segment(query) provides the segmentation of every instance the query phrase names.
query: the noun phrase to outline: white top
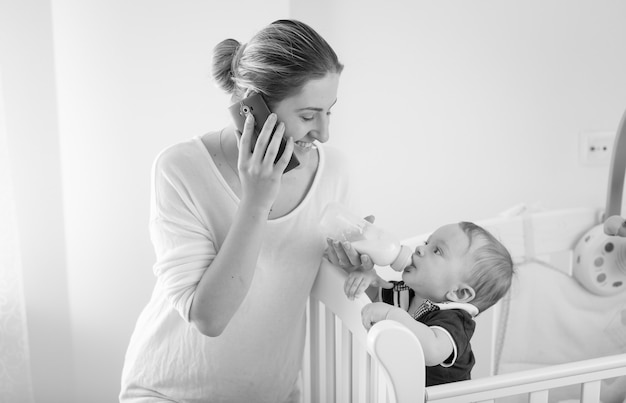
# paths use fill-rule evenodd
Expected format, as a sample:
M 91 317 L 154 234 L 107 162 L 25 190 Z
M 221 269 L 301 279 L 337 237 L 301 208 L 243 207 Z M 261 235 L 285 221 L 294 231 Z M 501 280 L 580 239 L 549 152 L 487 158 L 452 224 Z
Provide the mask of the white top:
M 151 299 L 139 317 L 126 354 L 122 378 L 121 402 L 138 402 L 145 398 L 193 402 L 285 402 L 298 393 L 294 390 L 301 364 L 305 337 L 305 309 L 307 299 L 319 267 L 326 242 L 318 227 L 324 206 L 331 201 L 347 202 L 348 184 L 344 160 L 336 150 L 318 144 L 319 165 L 311 188 L 299 206 L 285 216 L 270 220 L 253 280 L 246 298 L 222 334 L 214 339 L 203 335 L 189 322 L 189 311 L 198 282 L 211 263 L 224 240 L 240 201 L 218 171 L 200 136 L 165 149 L 157 158 L 153 166 L 150 228 L 157 259 L 153 269 L 157 280 Z

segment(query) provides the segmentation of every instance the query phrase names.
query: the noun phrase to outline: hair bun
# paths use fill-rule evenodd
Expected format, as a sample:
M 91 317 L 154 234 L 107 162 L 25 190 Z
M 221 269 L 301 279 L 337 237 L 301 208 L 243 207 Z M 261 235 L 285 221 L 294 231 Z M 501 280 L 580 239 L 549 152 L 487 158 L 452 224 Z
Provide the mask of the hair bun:
M 230 94 L 234 92 L 235 87 L 235 83 L 233 79 L 233 60 L 237 55 L 238 51 L 242 45 L 240 42 L 234 39 L 225 39 L 216 45 L 213 50 L 212 69 L 212 76 L 218 87 Z

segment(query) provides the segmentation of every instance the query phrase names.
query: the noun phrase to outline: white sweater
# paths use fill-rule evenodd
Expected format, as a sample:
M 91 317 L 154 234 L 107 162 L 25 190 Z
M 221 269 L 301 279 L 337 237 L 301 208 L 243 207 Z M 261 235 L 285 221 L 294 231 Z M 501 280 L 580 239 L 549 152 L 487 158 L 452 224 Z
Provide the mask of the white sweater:
M 323 207 L 330 201 L 346 202 L 348 191 L 347 175 L 343 160 L 336 150 L 319 145 L 319 166 L 311 188 L 299 206 L 286 216 L 270 220 L 253 280 L 246 298 L 222 334 L 214 338 L 203 336 L 189 321 L 189 312 L 197 284 L 221 247 L 240 201 L 222 177 L 200 138 L 200 136 L 165 149 L 157 158 L 153 166 L 150 228 L 157 259 L 153 269 L 157 280 L 151 299 L 139 317 L 127 351 L 124 365 L 120 398 L 121 402 L 167 401 L 190 402 L 286 402 L 299 394 L 295 386 L 301 365 L 305 333 L 305 305 L 325 249 L 325 239 L 318 228 Z

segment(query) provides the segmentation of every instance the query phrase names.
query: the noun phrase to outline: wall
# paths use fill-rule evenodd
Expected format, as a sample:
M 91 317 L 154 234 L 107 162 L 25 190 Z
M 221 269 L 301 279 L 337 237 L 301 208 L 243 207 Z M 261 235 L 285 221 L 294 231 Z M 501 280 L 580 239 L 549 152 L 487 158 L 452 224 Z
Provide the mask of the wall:
M 0 1 L 3 93 L 6 106 L 8 140 L 17 199 L 35 400 L 43 402 L 111 402 L 117 399 L 123 357 L 135 320 L 148 299 L 154 282 L 151 270 L 154 258 L 147 231 L 150 165 L 158 152 L 166 146 L 227 123 L 226 97 L 213 87 L 208 75 L 211 49 L 216 42 L 230 36 L 243 40 L 271 20 L 288 16 L 287 1 L 264 3 L 249 1 L 233 3 L 196 1 L 183 4 L 164 1 L 64 1 L 32 0 L 21 2 Z
M 18 2 L 0 1 L 0 68 L 4 106 L 5 127 L 7 135 L 7 153 L 13 189 L 0 189 L 14 195 L 15 199 L 19 251 L 12 251 L 21 265 L 31 363 L 31 372 L 35 402 L 65 403 L 72 401 L 73 364 L 72 335 L 70 325 L 65 232 L 61 185 L 62 181 L 57 122 L 56 95 L 50 2 L 45 1 L 27 0 Z M 19 403 L 30 401 L 27 395 Z
M 608 166 L 582 166 L 578 159 L 578 136 L 581 131 L 615 130 L 626 107 L 626 53 L 625 1 L 556 0 L 506 1 L 484 0 L 411 1 L 397 0 L 387 2 L 348 0 L 338 2 L 326 1 L 315 7 L 302 0 L 293 14 L 323 28 L 346 66 L 333 116 L 331 142 L 350 152 L 366 211 L 377 216 L 377 222 L 403 237 L 431 231 L 445 222 L 484 219 L 522 202 L 552 209 L 582 206 L 604 206 Z
M 4 87 L 12 161 L 18 176 L 19 215 L 25 265 L 25 280 L 36 394 L 73 395 L 74 401 L 107 402 L 115 400 L 125 348 L 136 319 L 155 283 L 151 271 L 154 258 L 147 231 L 150 165 L 158 152 L 166 146 L 228 123 L 227 98 L 212 86 L 209 77 L 210 50 L 217 41 L 231 36 L 244 41 L 260 27 L 277 18 L 293 16 L 314 25 L 336 49 L 346 66 L 333 116 L 331 144 L 343 148 L 352 161 L 365 209 L 376 215 L 379 223 L 403 237 L 426 232 L 447 221 L 484 219 L 519 202 L 538 203 L 548 208 L 604 205 L 607 166 L 587 167 L 578 163 L 578 133 L 584 130 L 614 130 L 625 107 L 626 29 L 619 19 L 626 13 L 626 3 L 617 1 L 563 0 L 517 2 L 489 0 L 461 1 L 341 1 L 205 2 L 52 0 L 32 0 L 24 2 L 0 2 L 3 27 L 11 34 L 4 37 L 3 60 L 11 60 L 11 68 L 2 65 Z

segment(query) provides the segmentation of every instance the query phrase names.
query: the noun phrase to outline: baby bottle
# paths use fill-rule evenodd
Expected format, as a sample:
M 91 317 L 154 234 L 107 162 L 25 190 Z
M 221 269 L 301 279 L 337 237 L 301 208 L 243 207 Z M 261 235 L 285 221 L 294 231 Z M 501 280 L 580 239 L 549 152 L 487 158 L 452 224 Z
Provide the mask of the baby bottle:
M 325 209 L 322 216 L 321 225 L 324 235 L 329 238 L 349 242 L 358 253 L 368 255 L 377 266 L 389 266 L 396 271 L 403 271 L 411 262 L 412 251 L 410 247 L 401 244 L 395 237 L 348 210 L 345 206 L 337 203 L 330 203 Z

